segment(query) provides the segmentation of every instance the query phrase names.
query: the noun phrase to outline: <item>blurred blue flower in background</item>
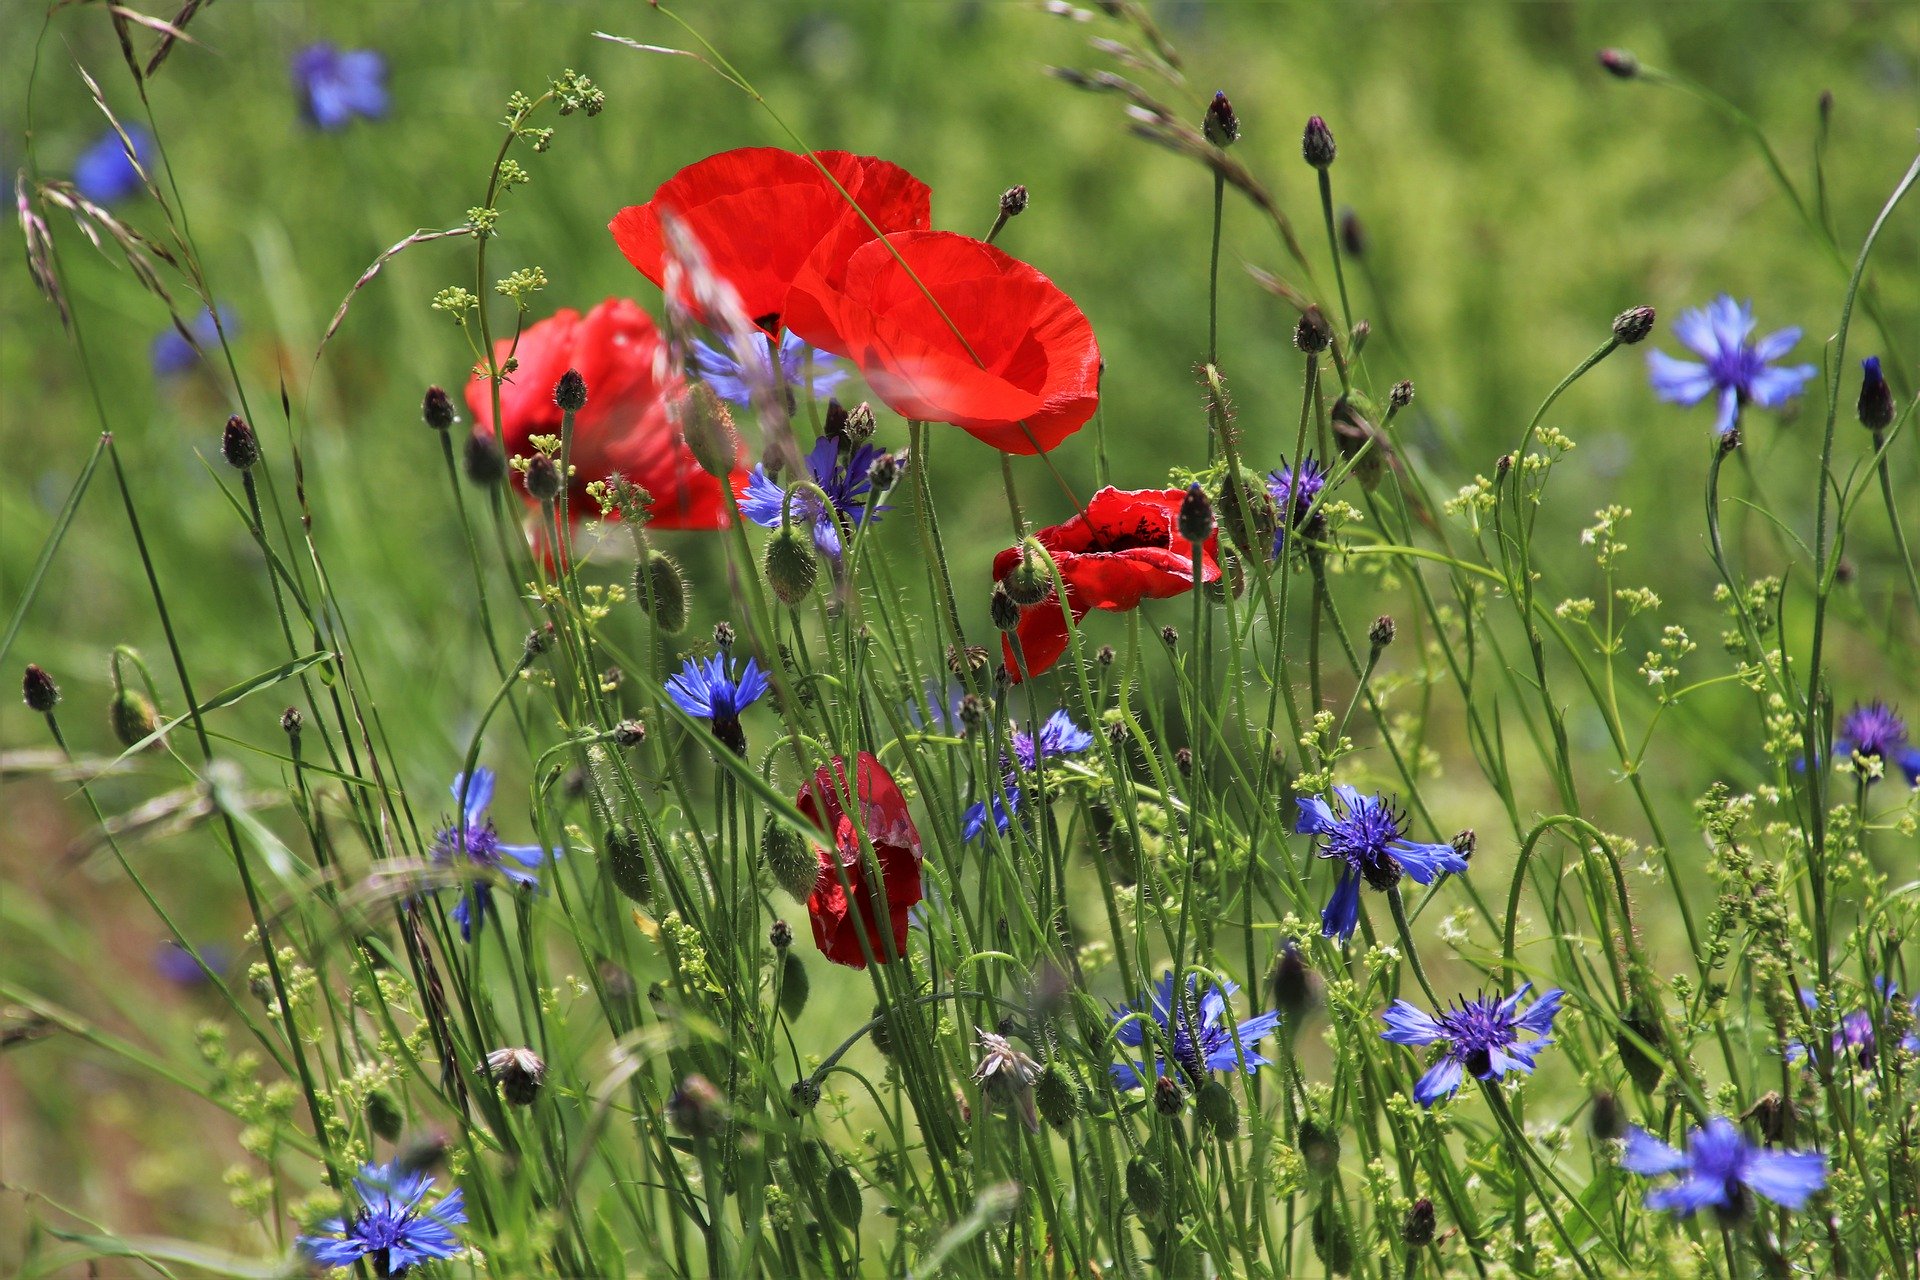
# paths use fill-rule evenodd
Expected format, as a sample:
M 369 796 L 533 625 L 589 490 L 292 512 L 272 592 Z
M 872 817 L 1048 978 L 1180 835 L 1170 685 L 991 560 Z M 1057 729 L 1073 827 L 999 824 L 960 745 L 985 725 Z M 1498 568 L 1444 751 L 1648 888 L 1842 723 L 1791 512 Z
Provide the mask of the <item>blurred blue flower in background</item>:
M 730 354 L 696 338 L 694 342 L 694 364 L 699 377 L 723 400 L 742 406 L 750 405 L 754 382 L 768 382 L 772 355 L 765 347 L 756 345 L 754 349 L 758 367 L 750 373 Z M 781 338 L 780 363 L 783 384 L 790 387 L 809 387 L 814 397 L 825 397 L 849 376 L 849 370 L 841 366 L 838 358 L 813 348 L 790 331 Z
M 1766 1150 L 1754 1147 L 1727 1118 L 1717 1116 L 1689 1133 L 1685 1155 L 1637 1127 L 1630 1129 L 1619 1165 L 1628 1171 L 1649 1177 L 1672 1173 L 1683 1175 L 1677 1184 L 1649 1193 L 1646 1202 L 1648 1208 L 1671 1211 L 1683 1218 L 1711 1205 L 1730 1217 L 1741 1217 L 1752 1192 L 1791 1210 L 1799 1208 L 1826 1183 L 1826 1160 L 1821 1153 Z
M 301 49 L 292 60 L 291 73 L 304 117 L 317 128 L 331 131 L 345 127 L 356 116 L 379 120 L 389 109 L 386 58 L 373 50 L 341 50 L 330 42 L 318 42 Z
M 98 205 L 110 205 L 137 194 L 143 189 L 140 168 L 152 172 L 153 137 L 143 126 L 134 125 L 127 127 L 127 137 L 140 164 L 137 169 L 118 133 L 109 128 L 77 158 L 71 177 L 75 187 L 84 198 Z
M 186 326 L 194 341 L 190 342 L 171 324 L 154 339 L 151 348 L 152 369 L 157 377 L 178 375 L 191 369 L 201 360 L 201 352 L 218 349 L 222 329 L 230 339 L 236 331 L 234 318 L 230 310 L 223 306 L 219 310 L 217 323 L 213 309 L 205 309 Z

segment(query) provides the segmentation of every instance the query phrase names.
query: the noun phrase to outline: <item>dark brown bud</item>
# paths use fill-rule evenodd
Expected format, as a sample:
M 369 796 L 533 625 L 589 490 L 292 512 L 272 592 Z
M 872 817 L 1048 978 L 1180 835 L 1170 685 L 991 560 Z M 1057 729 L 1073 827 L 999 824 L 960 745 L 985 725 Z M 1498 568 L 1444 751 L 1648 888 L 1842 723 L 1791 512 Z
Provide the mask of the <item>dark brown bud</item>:
M 770 930 L 769 939 L 770 945 L 777 950 L 784 950 L 791 946 L 793 941 L 793 934 L 791 926 L 785 920 L 775 920 Z
M 1295 1023 L 1315 1006 L 1319 1000 L 1318 980 L 1296 944 L 1289 939 L 1275 965 L 1270 982 L 1271 993 L 1275 1008 L 1282 1012 L 1290 1023 Z
M 297 741 L 301 735 L 303 727 L 303 714 L 298 708 L 289 706 L 283 713 L 280 719 L 280 723 L 284 733 L 291 739 Z
M 1794 1103 L 1777 1092 L 1768 1092 L 1760 1097 L 1749 1110 L 1742 1115 L 1742 1120 L 1753 1124 L 1764 1142 L 1769 1146 L 1791 1145 L 1797 1115 Z
M 563 373 L 556 384 L 553 392 L 555 404 L 566 413 L 577 413 L 587 403 L 587 387 L 583 377 L 577 369 L 570 368 Z
M 543 504 L 553 502 L 561 490 L 561 479 L 558 466 L 551 457 L 544 453 L 534 453 L 528 460 L 524 476 L 525 487 L 530 497 Z
M 1424 1196 L 1414 1202 L 1403 1220 L 1401 1234 L 1403 1242 L 1412 1248 L 1421 1248 L 1433 1242 L 1436 1226 L 1436 1213 L 1432 1201 Z
M 1620 1138 L 1626 1130 L 1618 1098 L 1610 1091 L 1599 1091 L 1591 1097 L 1588 1125 L 1590 1135 L 1597 1141 L 1606 1141 Z
M 1112 645 L 1102 645 L 1096 650 L 1095 657 L 1097 663 L 1104 667 L 1111 667 L 1116 659 L 1116 652 Z
M 1364 225 L 1353 210 L 1345 208 L 1340 215 L 1339 228 L 1343 248 L 1349 257 L 1358 259 L 1364 257 L 1368 246 Z
M 1652 332 L 1656 318 L 1655 308 L 1648 306 L 1637 306 L 1622 312 L 1613 320 L 1612 331 L 1617 341 L 1623 345 L 1638 344 Z
M 251 426 L 240 415 L 233 415 L 227 420 L 222 437 L 222 454 L 227 463 L 238 471 L 249 471 L 260 459 L 260 450 L 258 440 Z
M 1003 632 L 1013 632 L 1019 625 L 1021 610 L 1008 593 L 1004 583 L 995 585 L 991 594 L 989 604 L 990 619 L 995 628 Z
M 1309 354 L 1324 352 L 1331 344 L 1332 334 L 1323 314 L 1317 306 L 1310 306 L 1302 315 L 1294 328 L 1293 341 L 1298 349 Z
M 1882 373 L 1879 356 L 1871 356 L 1862 361 L 1863 380 L 1857 403 L 1857 416 L 1862 425 L 1875 432 L 1883 430 L 1892 423 L 1896 415 L 1896 406 L 1892 390 Z
M 430 386 L 425 393 L 421 415 L 428 426 L 438 431 L 444 431 L 450 428 L 456 419 L 455 409 L 446 391 L 438 386 Z
M 1025 211 L 1029 203 L 1029 193 L 1026 185 L 1016 184 L 1005 191 L 1001 196 L 999 206 L 1002 215 L 1009 218 L 1018 216 Z
M 1396 632 L 1396 624 L 1391 616 L 1381 614 L 1370 626 L 1368 634 L 1371 647 L 1376 655 L 1394 642 Z
M 469 436 L 464 453 L 464 471 L 469 481 L 478 487 L 487 488 L 499 484 L 506 474 L 506 460 L 494 433 L 487 427 L 477 425 Z
M 1163 1116 L 1169 1117 L 1178 1116 L 1184 1107 L 1185 1101 L 1184 1093 L 1178 1082 L 1170 1076 L 1164 1075 L 1156 1079 L 1153 1092 L 1153 1104 L 1156 1111 Z
M 613 731 L 613 739 L 620 747 L 630 749 L 642 743 L 646 736 L 646 725 L 638 719 L 626 719 L 617 724 Z
M 1178 630 L 1169 624 L 1161 629 L 1160 636 L 1162 640 L 1170 649 L 1177 646 L 1179 638 Z
M 1474 855 L 1477 847 L 1477 836 L 1475 830 L 1467 827 L 1455 835 L 1450 842 L 1453 849 L 1462 859 L 1470 861 Z
M 1396 410 L 1403 409 L 1413 401 L 1415 394 L 1414 384 L 1409 380 L 1404 379 L 1395 383 L 1389 391 L 1389 404 L 1391 409 Z
M 736 640 L 736 633 L 731 624 L 725 621 L 721 621 L 715 624 L 713 635 L 716 646 L 723 650 L 730 650 Z
M 1174 756 L 1176 767 L 1182 775 L 1188 775 L 1192 772 L 1193 754 L 1191 748 L 1184 746 L 1175 749 Z
M 25 669 L 22 684 L 24 702 L 32 711 L 42 714 L 49 714 L 56 708 L 61 696 L 57 684 L 45 670 L 36 664 L 28 664 Z
M 1204 543 L 1214 532 L 1215 520 L 1212 504 L 1205 491 L 1197 481 L 1188 486 L 1177 513 L 1176 528 L 1181 538 L 1195 545 Z
M 1337 149 L 1333 135 L 1322 117 L 1316 115 L 1309 118 L 1303 133 L 1302 148 L 1303 157 L 1310 166 L 1321 171 L 1327 170 L 1335 160 Z
M 1237 115 L 1224 91 L 1217 91 L 1210 102 L 1203 120 L 1203 133 L 1207 141 L 1222 149 L 1231 146 L 1240 137 L 1240 126 Z

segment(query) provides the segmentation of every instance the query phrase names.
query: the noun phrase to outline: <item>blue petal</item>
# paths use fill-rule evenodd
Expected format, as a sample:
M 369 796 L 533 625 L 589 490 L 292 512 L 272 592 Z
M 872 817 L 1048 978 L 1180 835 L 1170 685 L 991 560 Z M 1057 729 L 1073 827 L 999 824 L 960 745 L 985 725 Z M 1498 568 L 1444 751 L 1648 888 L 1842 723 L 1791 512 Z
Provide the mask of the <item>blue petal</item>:
M 1462 1079 L 1462 1064 L 1450 1055 L 1443 1058 L 1425 1073 L 1416 1084 L 1413 1092 L 1414 1100 L 1424 1107 L 1430 1108 L 1437 1102 L 1457 1091 Z
M 1766 368 L 1755 375 L 1747 389 L 1749 398 L 1753 403 L 1765 408 L 1776 408 L 1801 393 L 1807 383 L 1817 372 L 1815 365 L 1805 365 Z
M 1619 1164 L 1624 1170 L 1645 1176 L 1657 1176 L 1677 1171 L 1686 1167 L 1688 1159 L 1682 1154 L 1637 1126 L 1629 1129 Z
M 1324 800 L 1316 796 L 1297 797 L 1298 815 L 1295 830 L 1296 834 L 1326 834 L 1334 829 L 1336 820 L 1330 808 Z
M 1757 1151 L 1751 1156 L 1741 1179 L 1754 1192 L 1789 1209 L 1800 1209 L 1809 1197 L 1824 1187 L 1827 1177 L 1825 1156 L 1817 1152 Z
M 1725 436 L 1737 425 L 1740 405 L 1738 388 L 1730 385 L 1720 389 L 1715 425 L 1716 435 Z
M 1726 1183 L 1720 1179 L 1690 1177 L 1673 1186 L 1651 1192 L 1644 1201 L 1649 1209 L 1670 1211 L 1683 1218 L 1691 1216 L 1701 1208 L 1724 1205 L 1728 1202 Z
M 1690 406 L 1702 400 L 1713 390 L 1714 380 L 1711 372 L 1705 364 L 1676 359 L 1657 349 L 1649 351 L 1646 358 L 1650 383 L 1657 396 L 1663 401 Z
M 451 790 L 457 805 L 461 805 L 469 825 L 479 825 L 483 823 L 495 790 L 495 776 L 492 770 L 483 766 L 475 769 L 470 782 L 465 773 L 456 774 Z
M 1418 843 L 1402 840 L 1389 844 L 1388 850 L 1407 875 L 1422 885 L 1430 884 L 1441 872 L 1464 873 L 1468 868 L 1468 863 L 1451 845 L 1436 843 Z
M 1564 997 L 1564 990 L 1552 989 L 1542 994 L 1527 1012 L 1515 1021 L 1514 1025 L 1544 1036 L 1551 1032 L 1554 1020 Z
M 1442 1025 L 1429 1014 L 1403 999 L 1397 999 L 1381 1016 L 1389 1029 L 1381 1034 L 1381 1038 L 1391 1043 L 1419 1047 L 1447 1038 L 1447 1033 Z
M 1360 875 L 1350 870 L 1343 873 L 1334 893 L 1322 915 L 1323 937 L 1339 937 L 1343 941 L 1351 937 L 1357 925 L 1360 894 Z

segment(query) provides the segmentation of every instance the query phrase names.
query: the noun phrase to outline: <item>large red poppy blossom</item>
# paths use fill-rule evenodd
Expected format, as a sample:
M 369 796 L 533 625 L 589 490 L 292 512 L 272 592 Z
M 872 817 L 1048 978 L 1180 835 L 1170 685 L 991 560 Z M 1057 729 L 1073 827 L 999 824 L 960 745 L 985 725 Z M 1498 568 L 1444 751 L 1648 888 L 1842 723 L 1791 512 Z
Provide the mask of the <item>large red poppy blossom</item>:
M 876 393 L 904 417 L 954 424 L 1003 452 L 1023 455 L 1051 450 L 1089 420 L 1098 404 L 1101 358 L 1091 323 L 1070 298 L 1038 270 L 981 241 L 951 232 L 894 233 L 858 248 L 847 265 L 844 285 L 837 292 L 796 284 L 787 315 L 789 327 L 812 344 L 852 359 Z
M 1076 623 L 1091 610 L 1125 611 L 1138 607 L 1142 600 L 1177 596 L 1193 589 L 1194 545 L 1177 533 L 1177 515 L 1186 491 L 1182 489 L 1123 491 L 1108 487 L 1095 494 L 1082 515 L 1038 531 L 1036 538 L 1052 555 L 1067 591 L 1067 604 Z M 1023 674 L 1010 638 L 1003 638 L 1005 660 L 1015 679 L 1042 674 L 1055 664 L 1068 645 L 1068 630 L 1059 600 L 1051 592 L 1043 602 L 1022 609 L 1017 630 L 1025 666 Z M 1201 546 L 1201 581 L 1212 584 L 1221 578 L 1216 532 Z M 992 568 L 996 582 L 1005 579 L 1021 559 L 1018 547 L 998 552 Z
M 831 962 L 864 969 L 868 952 L 879 961 L 905 954 L 910 909 L 923 899 L 920 840 L 902 793 L 888 772 L 871 753 L 861 752 L 857 758 L 858 827 L 842 803 L 847 790 L 843 758 L 834 757 L 831 767 L 822 766 L 796 798 L 796 807 L 832 839 L 832 850 L 815 846 L 820 870 L 807 904 L 815 942 Z M 870 881 L 871 867 L 862 856 L 862 832 L 876 855 L 885 890 Z M 891 923 L 892 949 L 889 953 L 881 933 L 876 907 L 883 906 Z M 842 885 L 842 871 L 853 899 Z M 860 938 L 864 927 L 866 950 Z
M 743 148 L 715 155 L 684 168 L 662 184 L 649 203 L 622 209 L 609 225 L 620 251 L 651 281 L 665 288 L 667 252 L 660 220 L 663 212 L 678 220 L 703 249 L 710 269 L 734 288 L 746 316 L 771 335 L 781 329 L 790 289 L 804 277 L 811 292 L 832 294 L 841 286 L 850 256 L 876 233 L 925 229 L 931 224 L 930 190 L 913 175 L 887 161 L 836 151 L 815 152 L 812 157 L 775 148 Z M 688 293 L 676 299 L 700 323 L 714 322 Z
M 683 391 L 677 375 L 661 380 L 663 341 L 651 318 L 631 299 L 607 299 L 584 315 L 566 308 L 524 330 L 516 344 L 506 339 L 495 343 L 496 361 L 513 355 L 518 365 L 499 389 L 503 430 L 494 421 L 491 387 L 484 366 L 476 367 L 465 396 L 476 421 L 499 434 L 508 457 L 532 453 L 531 436 L 562 434 L 562 412 L 553 399 L 556 382 L 569 368 L 579 370 L 586 384 L 587 402 L 575 417 L 570 457 L 574 472 L 567 505 L 572 521 L 599 515 L 599 508 L 586 494 L 587 485 L 620 474 L 652 495 L 651 525 L 667 529 L 710 529 L 725 527 L 730 516 L 720 482 L 699 467 L 669 413 L 669 402 Z M 525 493 L 522 472 L 513 471 L 514 485 Z M 744 470 L 735 473 L 736 488 L 746 482 Z

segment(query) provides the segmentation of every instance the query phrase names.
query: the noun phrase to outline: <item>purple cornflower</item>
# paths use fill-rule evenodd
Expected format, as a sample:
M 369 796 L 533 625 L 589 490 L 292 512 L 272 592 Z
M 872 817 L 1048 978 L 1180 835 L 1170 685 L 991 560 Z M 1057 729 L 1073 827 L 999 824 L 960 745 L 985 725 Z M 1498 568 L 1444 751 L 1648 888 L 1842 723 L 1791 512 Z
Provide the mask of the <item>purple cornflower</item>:
M 963 840 L 972 841 L 984 831 L 990 811 L 996 829 L 1004 835 L 1014 814 L 1018 813 L 1021 799 L 1017 781 L 1021 773 L 1032 772 L 1044 758 L 1081 753 L 1093 745 L 1092 735 L 1076 725 L 1067 711 L 1063 709 L 1054 712 L 1042 725 L 1038 735 L 1016 729 L 1012 734 L 1013 762 L 1002 761 L 1009 766 L 1005 776 L 1005 801 L 996 795 L 989 801 L 974 802 L 963 815 Z
M 1714 394 L 1717 398 L 1716 431 L 1723 436 L 1736 425 L 1742 407 L 1748 403 L 1775 409 L 1799 393 L 1817 371 L 1815 365 L 1775 366 L 1800 340 L 1802 329 L 1788 326 L 1752 342 L 1747 341 L 1755 325 L 1750 303 L 1740 303 L 1723 294 L 1703 308 L 1685 311 L 1673 327 L 1676 340 L 1703 359 L 1704 363 L 1677 359 L 1655 349 L 1647 356 L 1651 385 L 1662 401 L 1691 406 Z
M 748 657 L 736 675 L 731 673 L 729 654 L 724 650 L 707 659 L 689 658 L 679 673 L 666 682 L 665 690 L 679 708 L 690 716 L 707 719 L 716 738 L 738 754 L 745 754 L 746 740 L 739 723 L 740 714 L 769 691 L 769 681 L 753 657 Z
M 1831 1049 L 1836 1061 L 1843 1055 L 1850 1054 L 1862 1069 L 1871 1070 L 1874 1065 L 1877 1038 L 1873 1013 L 1867 1009 L 1856 1009 L 1843 1015 L 1831 1036 Z M 1901 1000 L 1898 988 L 1884 975 L 1874 977 L 1874 990 L 1889 1009 Z M 1787 1044 L 1784 1055 L 1788 1063 L 1812 1063 L 1805 1042 L 1796 1039 Z M 1909 1051 L 1920 1052 L 1920 1030 L 1901 1037 L 1900 1047 Z M 1798 994 L 1803 1005 L 1810 1010 L 1819 1008 L 1817 993 L 1802 987 Z M 1908 1004 L 1916 1015 L 1920 1015 L 1920 996 Z
M 365 1257 L 375 1276 L 400 1276 L 416 1264 L 452 1258 L 462 1249 L 453 1227 L 467 1223 L 462 1190 L 457 1187 L 427 1208 L 425 1202 L 433 1187 L 433 1180 L 426 1172 L 406 1172 L 397 1161 L 387 1165 L 365 1164 L 353 1183 L 360 1205 L 351 1220 L 341 1216 L 317 1223 L 317 1234 L 300 1236 L 299 1249 L 313 1262 L 330 1269 L 349 1269 Z
M 1624 1170 L 1649 1177 L 1678 1172 L 1684 1176 L 1676 1184 L 1651 1192 L 1646 1199 L 1647 1208 L 1671 1211 L 1683 1219 L 1706 1207 L 1715 1207 L 1723 1218 L 1738 1219 L 1750 1205 L 1750 1192 L 1790 1209 L 1798 1209 L 1826 1183 L 1826 1160 L 1820 1152 L 1773 1151 L 1752 1146 L 1729 1119 L 1713 1116 L 1704 1127 L 1690 1130 L 1684 1155 L 1637 1127 L 1630 1129 L 1619 1164 Z
M 1415 1084 L 1413 1099 L 1428 1108 L 1458 1090 L 1465 1072 L 1487 1082 L 1514 1071 L 1532 1074 L 1536 1054 L 1551 1043 L 1550 1035 L 1564 992 L 1556 988 L 1543 993 L 1522 1013 L 1519 1006 L 1532 987 L 1530 982 L 1502 1001 L 1479 996 L 1470 1001 L 1456 998 L 1455 1007 L 1435 1017 L 1404 1000 L 1397 1000 L 1381 1015 L 1388 1028 L 1380 1037 L 1391 1043 L 1414 1047 L 1443 1043 L 1447 1052 Z M 1538 1037 L 1522 1043 L 1522 1031 Z
M 730 353 L 695 338 L 693 360 L 698 375 L 721 400 L 743 406 L 751 404 L 754 386 L 770 382 L 771 352 L 762 345 L 753 346 L 758 367 L 748 372 Z M 816 398 L 826 397 L 850 375 L 836 357 L 813 348 L 789 331 L 780 340 L 780 368 L 782 384 L 788 387 L 807 387 Z
M 134 158 L 130 158 L 119 134 L 110 128 L 80 155 L 73 166 L 72 181 L 81 196 L 97 205 L 109 205 L 139 193 L 144 185 L 140 171 L 152 169 L 153 137 L 146 129 L 138 125 L 130 125 L 125 132 L 132 145 Z
M 1296 467 L 1290 467 L 1283 456 L 1281 469 L 1270 472 L 1267 481 L 1268 492 L 1275 505 L 1278 515 L 1278 525 L 1273 542 L 1273 555 L 1277 559 L 1282 552 L 1288 531 L 1292 529 L 1304 531 L 1307 515 L 1314 502 L 1325 486 L 1326 474 L 1316 459 L 1309 454 L 1303 455 Z
M 1322 916 L 1323 936 L 1349 939 L 1357 926 L 1361 881 L 1383 892 L 1394 887 L 1404 873 L 1422 885 L 1432 883 L 1441 872 L 1464 873 L 1468 867 L 1467 860 L 1449 844 L 1412 842 L 1404 839 L 1405 817 L 1379 796 L 1363 796 L 1350 786 L 1338 785 L 1333 789 L 1340 806 L 1338 812 L 1320 797 L 1299 797 L 1296 833 L 1322 836 L 1319 857 L 1345 862 L 1339 882 Z
M 828 496 L 824 507 L 817 495 L 804 490 L 795 496 L 792 507 L 795 522 L 811 523 L 815 546 L 831 560 L 838 562 L 842 549 L 836 513 L 854 527 L 876 518 L 888 508 L 868 506 L 870 467 L 883 451 L 872 444 L 862 444 L 844 456 L 836 439 L 823 436 L 810 450 L 806 460 L 810 479 Z M 768 529 L 780 527 L 787 489 L 768 475 L 763 464 L 754 467 L 739 506 L 744 517 Z
M 233 314 L 224 306 L 219 308 L 217 320 L 213 309 L 205 309 L 186 325 L 192 342 L 171 324 L 154 339 L 151 348 L 151 362 L 156 377 L 172 376 L 188 371 L 200 361 L 202 352 L 217 347 L 223 330 L 230 339 L 236 331 Z
M 303 115 L 313 126 L 330 131 L 345 127 L 356 115 L 377 120 L 388 111 L 387 64 L 383 54 L 372 50 L 342 50 L 329 42 L 318 42 L 301 49 L 292 60 L 291 73 Z
M 494 792 L 495 776 L 489 768 L 477 768 L 470 779 L 463 773 L 455 776 L 451 790 L 462 817 L 438 831 L 430 854 L 436 863 L 454 863 L 463 857 L 478 868 L 503 874 L 516 888 L 537 888 L 538 879 L 534 872 L 543 864 L 544 852 L 539 846 L 503 844 L 487 812 Z M 471 941 L 473 929 L 482 925 L 492 902 L 492 886 L 486 879 L 477 879 L 469 883 L 451 914 L 460 929 L 463 940 Z
M 1278 1011 L 1267 1012 L 1237 1023 L 1238 1049 L 1234 1030 L 1227 1026 L 1228 1000 L 1239 988 L 1229 980 L 1210 986 L 1202 996 L 1197 975 L 1189 975 L 1182 1007 L 1175 1009 L 1175 975 L 1169 970 L 1156 984 L 1145 1000 L 1114 1009 L 1117 1042 L 1136 1049 L 1146 1045 L 1148 1030 L 1140 1014 L 1146 1014 L 1161 1030 L 1154 1047 L 1171 1046 L 1171 1060 L 1184 1073 L 1190 1086 L 1197 1086 L 1210 1072 L 1238 1069 L 1250 1075 L 1270 1061 L 1251 1049 L 1252 1044 L 1274 1032 L 1282 1019 Z M 1109 1068 L 1116 1085 L 1122 1089 L 1144 1088 L 1169 1071 L 1169 1058 L 1156 1055 L 1150 1063 L 1117 1062 Z
M 1834 753 L 1837 758 L 1848 759 L 1854 755 L 1881 760 L 1883 770 L 1896 768 L 1905 775 L 1911 786 L 1920 787 L 1920 751 L 1909 744 L 1907 725 L 1895 709 L 1877 698 L 1868 704 L 1856 705 L 1843 719 L 1835 742 Z

